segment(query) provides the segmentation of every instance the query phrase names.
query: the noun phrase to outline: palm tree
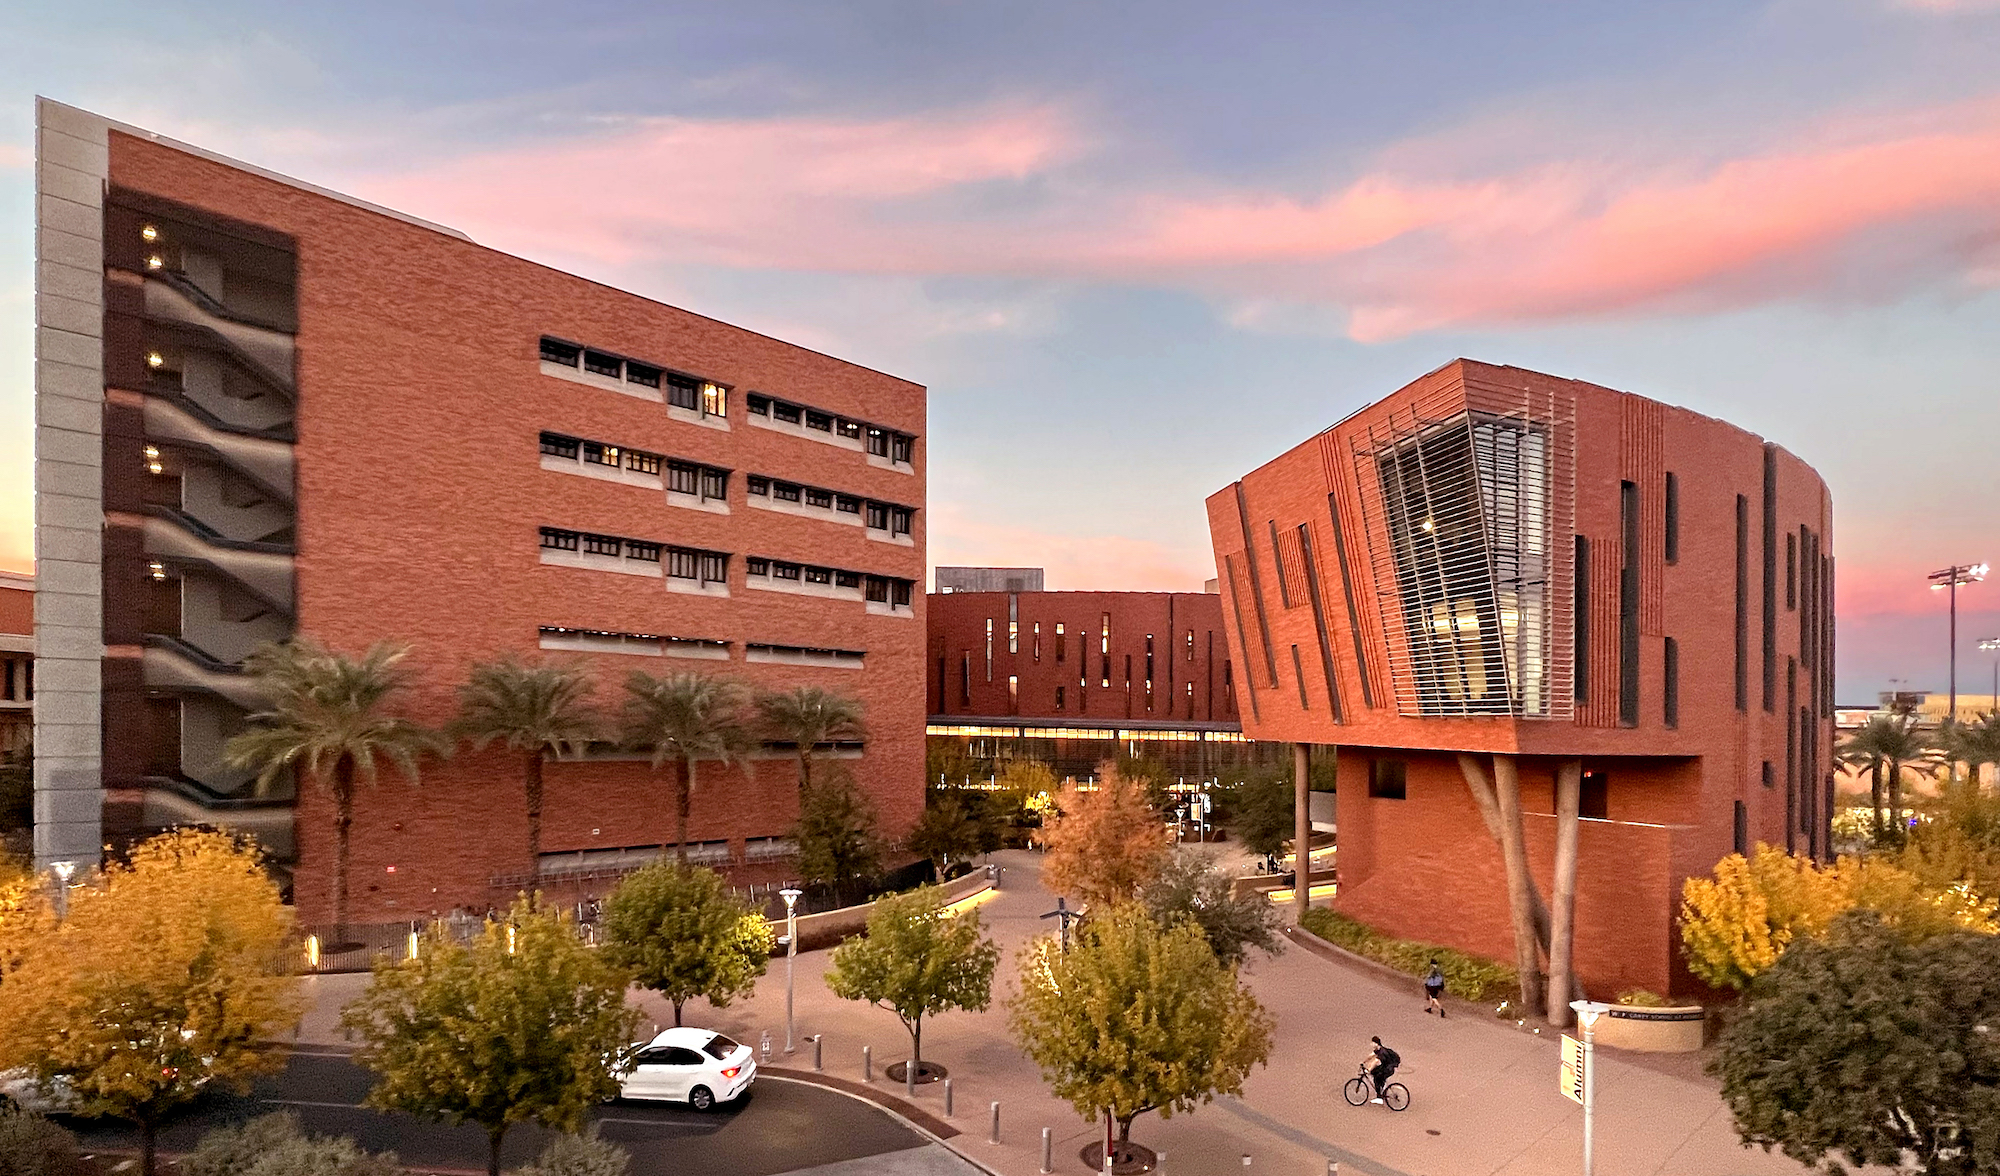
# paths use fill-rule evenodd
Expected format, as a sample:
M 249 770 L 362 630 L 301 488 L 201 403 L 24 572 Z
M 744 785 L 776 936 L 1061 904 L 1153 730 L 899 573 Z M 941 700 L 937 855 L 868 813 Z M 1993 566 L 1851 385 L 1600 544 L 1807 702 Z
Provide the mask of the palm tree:
M 868 736 L 863 721 L 864 707 L 860 700 L 848 695 L 813 686 L 798 686 L 788 691 L 761 693 L 756 700 L 760 722 L 766 736 L 774 741 L 794 744 L 799 761 L 799 790 L 802 797 L 810 789 L 812 757 L 817 747 L 821 743 L 862 740 Z
M 1839 761 L 1852 766 L 1868 766 L 1871 778 L 1871 796 L 1876 836 L 1880 839 L 1885 834 L 1884 805 L 1884 787 L 1886 778 L 1888 806 L 1901 823 L 1901 776 L 1906 766 L 1925 771 L 1935 762 L 1938 754 L 1907 715 L 1883 715 L 1877 714 L 1839 746 L 1836 754 Z
M 745 689 L 734 681 L 688 672 L 674 673 L 658 678 L 637 670 L 627 678 L 623 733 L 628 744 L 651 749 L 651 763 L 656 772 L 671 759 L 680 759 L 684 769 L 674 796 L 678 862 L 686 863 L 687 828 L 698 759 L 715 759 L 724 765 L 747 750 L 752 740 L 743 716 Z
M 245 670 L 259 678 L 271 705 L 249 716 L 249 729 L 229 740 L 223 755 L 231 766 L 258 770 L 257 787 L 265 789 L 288 768 L 303 768 L 305 775 L 329 790 L 334 801 L 336 843 L 333 914 L 336 936 L 343 935 L 347 916 L 349 844 L 356 784 L 376 780 L 378 760 L 387 759 L 414 783 L 418 778 L 418 760 L 425 754 L 448 754 L 450 743 L 414 721 L 387 712 L 387 706 L 406 690 L 406 676 L 399 666 L 410 650 L 406 644 L 376 643 L 358 660 L 324 648 L 302 636 L 282 644 L 264 643 L 245 660 Z
M 2000 764 L 2000 712 L 1990 712 L 1973 723 L 1953 723 L 1948 732 L 1948 753 L 1954 761 L 1967 764 L 1976 794 L 1981 766 L 1988 764 Z
M 579 665 L 523 664 L 510 654 L 495 662 L 475 664 L 460 691 L 461 710 L 450 730 L 478 750 L 497 740 L 522 757 L 525 807 L 528 820 L 527 858 L 531 878 L 539 862 L 544 791 L 543 781 L 545 758 L 579 752 L 598 735 L 599 722 L 588 701 L 596 688 Z

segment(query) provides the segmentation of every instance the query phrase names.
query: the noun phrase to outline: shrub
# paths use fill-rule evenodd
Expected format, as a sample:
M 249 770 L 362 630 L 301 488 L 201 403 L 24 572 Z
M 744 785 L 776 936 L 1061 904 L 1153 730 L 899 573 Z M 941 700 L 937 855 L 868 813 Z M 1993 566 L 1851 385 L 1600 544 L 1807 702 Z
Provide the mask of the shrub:
M 1615 1003 L 1626 1006 L 1652 1008 L 1668 1007 L 1673 1003 L 1659 994 L 1646 989 L 1633 988 L 1619 993 Z
M 627 1176 L 632 1157 L 621 1146 L 597 1138 L 593 1135 L 562 1135 L 553 1140 L 538 1159 L 515 1171 L 514 1176 Z
M 69 1132 L 39 1115 L 0 1101 L 0 1176 L 81 1176 L 85 1172 L 76 1140 Z
M 1347 950 L 1414 977 L 1427 976 L 1431 959 L 1436 959 L 1445 976 L 1447 992 L 1462 999 L 1480 1002 L 1518 989 L 1518 973 L 1511 967 L 1449 948 L 1415 941 L 1391 938 L 1355 920 L 1324 908 L 1313 908 L 1307 911 L 1302 924 L 1308 931 Z
M 182 1176 L 401 1176 L 403 1169 L 394 1153 L 371 1155 L 348 1139 L 340 1137 L 310 1137 L 303 1132 L 296 1113 L 280 1112 L 209 1132 L 181 1165 Z

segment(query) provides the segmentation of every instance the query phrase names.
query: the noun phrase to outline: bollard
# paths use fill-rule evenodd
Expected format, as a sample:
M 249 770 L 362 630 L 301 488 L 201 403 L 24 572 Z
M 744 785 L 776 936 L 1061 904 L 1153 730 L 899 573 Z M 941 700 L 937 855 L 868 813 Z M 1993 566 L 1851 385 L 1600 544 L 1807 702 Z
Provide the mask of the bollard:
M 862 1051 L 863 1071 L 864 1082 L 872 1083 L 872 1047 L 864 1046 Z
M 991 1107 L 990 1143 L 997 1144 L 1001 1143 L 1000 1130 L 1000 1101 L 992 1101 Z
M 953 1116 L 953 1093 L 952 1080 L 948 1077 L 943 1080 L 944 1116 L 948 1119 Z
M 814 1055 L 813 1068 L 815 1072 L 823 1072 L 823 1056 L 822 1051 L 823 1035 L 814 1035 L 813 1039 L 814 1049 Z
M 1042 1131 L 1041 1165 L 1039 1171 L 1044 1174 L 1053 1173 L 1052 1158 L 1053 1134 L 1051 1128 L 1045 1127 Z
M 1327 1159 L 1327 1176 L 1339 1176 L 1339 1161 L 1332 1159 Z
M 1153 1176 L 1163 1176 L 1166 1172 L 1166 1167 L 1167 1153 L 1163 1151 L 1156 1153 Z
M 772 1043 L 770 1032 L 766 1030 L 761 1033 L 760 1045 L 761 1065 L 769 1066 Z
M 918 1066 L 915 1060 L 906 1061 L 906 1098 L 913 1101 L 915 1096 L 916 1082 Z

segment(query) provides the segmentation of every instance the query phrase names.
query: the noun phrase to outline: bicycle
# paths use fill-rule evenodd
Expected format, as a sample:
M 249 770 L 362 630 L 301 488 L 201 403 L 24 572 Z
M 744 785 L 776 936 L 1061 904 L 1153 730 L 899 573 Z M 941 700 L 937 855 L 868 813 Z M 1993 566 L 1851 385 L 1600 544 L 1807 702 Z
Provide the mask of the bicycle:
M 1366 1105 L 1374 1095 L 1374 1085 L 1368 1074 L 1368 1067 L 1364 1064 L 1359 1069 L 1357 1076 L 1347 1081 L 1343 1088 L 1343 1095 L 1349 1104 L 1357 1107 Z M 1407 1109 L 1410 1104 L 1410 1091 L 1401 1083 L 1391 1081 L 1384 1086 L 1382 1096 L 1384 1103 L 1392 1111 L 1400 1112 Z

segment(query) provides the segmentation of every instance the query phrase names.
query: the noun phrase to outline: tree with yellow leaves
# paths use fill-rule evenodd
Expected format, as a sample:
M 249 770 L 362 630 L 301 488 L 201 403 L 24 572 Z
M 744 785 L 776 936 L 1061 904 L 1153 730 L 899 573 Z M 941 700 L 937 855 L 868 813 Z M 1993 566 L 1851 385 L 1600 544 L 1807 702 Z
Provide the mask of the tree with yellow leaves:
M 1100 782 L 1094 790 L 1066 789 L 1059 800 L 1057 813 L 1046 822 L 1040 838 L 1047 851 L 1042 868 L 1042 881 L 1052 892 L 1072 894 L 1091 905 L 1129 901 L 1160 872 L 1170 854 L 1162 817 L 1148 801 L 1145 782 L 1129 778 L 1108 763 L 1100 767 Z
M 1938 886 L 1887 860 L 1847 857 L 1828 867 L 1761 843 L 1749 858 L 1733 854 L 1717 862 L 1713 878 L 1693 878 L 1685 882 L 1679 925 L 1688 966 L 1693 974 L 1712 985 L 1742 990 L 1777 962 L 1789 945 L 1801 939 L 1817 937 L 1843 912 L 1857 908 L 1876 911 L 1884 924 L 1913 943 L 1949 931 L 2000 932 L 1995 903 L 1962 883 Z
M 73 889 L 65 919 L 33 917 L 13 944 L 18 956 L 0 984 L 0 1069 L 29 1068 L 45 1089 L 73 1101 L 79 1114 L 127 1119 L 141 1129 L 143 1174 L 152 1174 L 157 1130 L 164 1117 L 212 1084 L 242 1088 L 250 1077 L 273 1068 L 279 1058 L 259 1044 L 294 1021 L 300 1012 L 299 981 L 287 965 L 293 920 L 254 848 L 223 833 L 174 829 L 142 843 L 86 884 Z

